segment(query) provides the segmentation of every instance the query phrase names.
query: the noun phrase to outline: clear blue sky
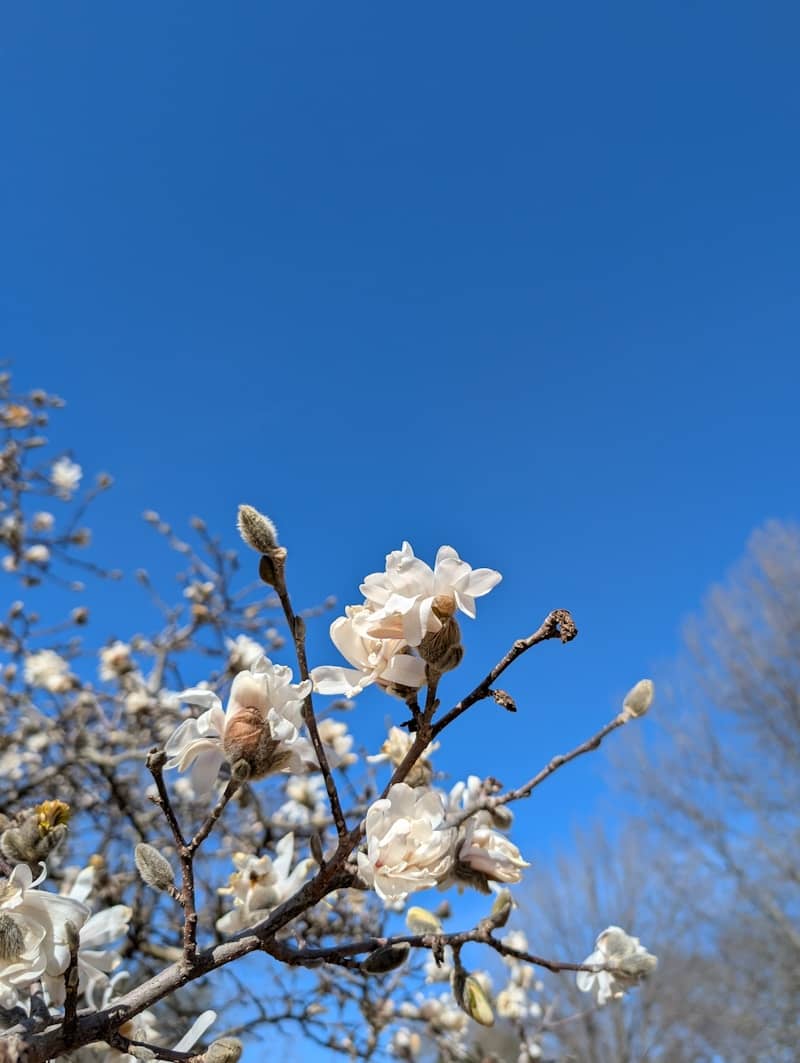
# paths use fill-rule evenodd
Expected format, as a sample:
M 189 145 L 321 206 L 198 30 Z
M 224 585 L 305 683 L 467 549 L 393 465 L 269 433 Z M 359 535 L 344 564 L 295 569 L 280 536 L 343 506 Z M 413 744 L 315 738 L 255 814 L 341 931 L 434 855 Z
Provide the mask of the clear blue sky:
M 468 659 L 446 689 L 456 696 L 556 605 L 572 609 L 582 632 L 575 645 L 541 647 L 508 680 L 522 708 L 516 719 L 484 705 L 460 723 L 445 765 L 517 781 L 606 720 L 627 686 L 675 652 L 681 620 L 741 550 L 751 529 L 768 516 L 797 517 L 800 307 L 800 83 L 797 64 L 800 13 L 794 3 L 333 4 L 195 3 L 7 5 L 0 34 L 0 355 L 13 360 L 20 382 L 55 389 L 69 400 L 60 429 L 89 469 L 109 468 L 119 484 L 97 512 L 98 551 L 130 568 L 164 558 L 137 514 L 151 506 L 178 525 L 193 510 L 230 535 L 236 503 L 248 501 L 273 515 L 290 550 L 296 598 L 307 605 L 329 594 L 354 601 L 358 580 L 405 538 L 430 558 L 442 541 L 506 576 L 466 632 Z M 574 768 L 520 818 L 531 858 L 591 810 L 599 789 L 594 768 Z M 375 743 L 392 704 L 366 698 L 352 729 Z M 116 592 L 133 617 L 139 600 L 133 587 Z M 317 663 L 334 661 L 319 629 Z

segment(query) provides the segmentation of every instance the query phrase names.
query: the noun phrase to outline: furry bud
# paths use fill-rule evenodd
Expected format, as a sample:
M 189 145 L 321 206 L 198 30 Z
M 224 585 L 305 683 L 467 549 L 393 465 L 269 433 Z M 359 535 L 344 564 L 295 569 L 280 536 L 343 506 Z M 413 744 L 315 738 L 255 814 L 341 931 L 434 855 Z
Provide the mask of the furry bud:
M 143 881 L 152 888 L 163 891 L 174 885 L 174 874 L 171 866 L 165 857 L 154 847 L 146 843 L 138 843 L 135 848 L 134 858 L 137 869 Z
M 248 505 L 238 506 L 237 525 L 242 540 L 254 550 L 263 555 L 270 555 L 278 546 L 277 529 L 272 521 L 253 507 Z
M 645 715 L 649 709 L 654 698 L 654 685 L 651 679 L 642 679 L 628 693 L 623 702 L 622 715 L 627 719 Z
M 205 1063 L 238 1063 L 242 1055 L 244 1046 L 239 1039 L 232 1037 L 225 1037 L 217 1040 L 212 1043 L 202 1057 Z
M 439 631 L 426 633 L 418 648 L 420 657 L 427 663 L 429 675 L 437 677 L 457 667 L 463 658 L 463 647 L 461 643 L 461 634 L 459 626 L 456 620 L 451 618 L 445 618 Z
M 387 973 L 398 968 L 404 964 L 408 957 L 410 950 L 409 944 L 405 942 L 399 942 L 380 947 L 370 954 L 361 964 L 362 973 L 379 975 Z
M 498 893 L 491 909 L 489 918 L 495 927 L 502 927 L 506 925 L 514 906 L 514 902 L 510 891 L 506 889 L 501 889 Z
M 424 935 L 431 934 L 441 934 L 443 930 L 442 924 L 438 917 L 426 909 L 418 906 L 413 906 L 408 911 L 406 917 L 406 924 L 411 933 Z
M 25 949 L 25 936 L 23 930 L 13 916 L 6 912 L 0 912 L 0 961 L 17 960 Z

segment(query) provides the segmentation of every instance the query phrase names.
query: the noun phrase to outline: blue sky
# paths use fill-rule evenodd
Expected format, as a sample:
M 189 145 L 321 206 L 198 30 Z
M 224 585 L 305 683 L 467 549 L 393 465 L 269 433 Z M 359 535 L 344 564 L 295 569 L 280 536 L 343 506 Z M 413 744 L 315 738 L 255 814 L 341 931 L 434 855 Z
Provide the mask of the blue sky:
M 118 481 L 96 515 L 97 553 L 130 569 L 168 562 L 137 515 L 152 506 L 177 525 L 199 511 L 235 545 L 234 507 L 245 500 L 273 515 L 290 550 L 295 598 L 307 605 L 334 593 L 343 603 L 404 537 L 431 560 L 441 542 L 505 575 L 466 631 L 467 661 L 446 687 L 456 697 L 556 605 L 572 609 L 582 633 L 575 645 L 534 650 L 506 683 L 521 704 L 516 718 L 484 705 L 460 722 L 444 759 L 451 772 L 494 773 L 511 785 L 606 721 L 629 685 L 675 653 L 681 621 L 740 552 L 751 529 L 767 517 L 797 517 L 800 176 L 797 6 L 687 3 L 667 4 L 260 4 L 19 5 L 5 9 L 0 37 L 0 350 L 24 385 L 51 387 L 69 400 L 59 431 L 89 469 L 108 468 Z M 589 765 L 566 772 L 519 818 L 522 841 L 543 853 L 596 806 L 598 770 Z M 373 698 L 348 722 L 365 742 L 376 742 L 393 705 Z M 138 619 L 141 599 L 131 584 L 107 605 Z M 319 662 L 333 660 L 321 622 L 312 636 Z

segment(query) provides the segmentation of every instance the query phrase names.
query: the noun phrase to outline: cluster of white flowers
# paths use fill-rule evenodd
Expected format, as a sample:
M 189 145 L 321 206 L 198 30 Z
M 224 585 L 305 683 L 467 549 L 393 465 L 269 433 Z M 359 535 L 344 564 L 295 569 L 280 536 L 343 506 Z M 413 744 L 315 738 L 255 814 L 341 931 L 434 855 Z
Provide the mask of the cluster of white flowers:
M 68 662 L 52 649 L 42 649 L 28 655 L 25 660 L 24 669 L 24 679 L 30 686 L 46 690 L 51 693 L 63 693 L 72 688 L 73 681 Z
M 82 469 L 80 465 L 66 457 L 62 457 L 54 462 L 51 469 L 50 480 L 59 497 L 68 501 L 79 485 L 82 475 Z
M 332 641 L 352 667 L 320 666 L 310 673 L 319 693 L 354 696 L 373 683 L 390 692 L 416 691 L 426 683 L 426 661 L 414 652 L 427 636 L 437 634 L 458 610 L 470 617 L 475 618 L 475 599 L 488 593 L 501 579 L 500 573 L 490 569 L 473 569 L 449 546 L 442 546 L 437 553 L 434 568 L 415 556 L 410 543 L 404 542 L 402 548 L 387 555 L 385 571 L 367 575 L 360 589 L 365 598 L 362 604 L 346 607 L 344 616 L 333 621 L 330 632 Z

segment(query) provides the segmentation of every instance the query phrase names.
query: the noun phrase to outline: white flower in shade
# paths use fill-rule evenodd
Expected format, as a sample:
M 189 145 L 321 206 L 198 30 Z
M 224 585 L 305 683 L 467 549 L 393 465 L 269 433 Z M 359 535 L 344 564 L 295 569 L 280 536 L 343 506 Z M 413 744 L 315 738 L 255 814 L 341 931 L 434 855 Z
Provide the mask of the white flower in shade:
M 109 984 L 109 974 L 117 968 L 121 961 L 120 953 L 105 947 L 126 935 L 133 910 L 125 905 L 116 905 L 89 916 L 79 932 L 78 968 L 80 990 L 85 993 L 92 993 L 97 988 Z M 90 866 L 80 870 L 66 896 L 85 905 L 94 885 L 95 870 Z M 49 1000 L 55 1004 L 63 1004 L 65 991 L 64 978 L 48 979 L 47 985 Z
M 47 690 L 52 693 L 63 693 L 71 688 L 73 681 L 67 661 L 54 651 L 49 649 L 43 649 L 29 655 L 25 660 L 24 671 L 25 682 L 31 686 Z
M 104 647 L 99 651 L 100 665 L 99 673 L 102 681 L 110 682 L 133 670 L 134 666 L 131 656 L 131 647 L 123 641 L 117 640 L 108 646 Z
M 354 667 L 320 666 L 310 672 L 316 690 L 323 694 L 343 694 L 348 697 L 354 696 L 373 683 L 383 687 L 402 686 L 417 689 L 425 683 L 425 665 L 422 660 L 406 652 L 408 644 L 401 638 L 384 639 L 373 637 L 367 631 L 374 618 L 374 612 L 366 606 L 349 606 L 345 608 L 345 615 L 333 621 L 330 630 L 330 638 L 341 654 Z
M 477 885 L 492 882 L 511 884 L 521 881 L 523 868 L 530 866 L 521 856 L 518 848 L 503 835 L 487 826 L 478 824 L 474 818 L 467 821 L 464 832 L 457 847 L 457 857 L 454 869 L 456 877 Z
M 237 673 L 232 683 L 227 709 L 223 711 L 221 700 L 209 689 L 195 688 L 182 692 L 181 700 L 206 710 L 199 717 L 183 721 L 166 742 L 167 767 L 184 771 L 191 767 L 191 780 L 196 794 L 200 796 L 211 792 L 222 762 L 227 761 L 232 765 L 245 760 L 254 779 L 276 772 L 302 773 L 307 763 L 315 763 L 313 748 L 308 740 L 300 736 L 303 702 L 311 689 L 311 681 L 293 685 L 291 668 L 275 665 L 263 656 L 252 669 Z
M 263 919 L 275 908 L 295 893 L 306 879 L 315 862 L 309 858 L 302 860 L 290 871 L 294 850 L 294 836 L 290 833 L 280 839 L 275 848 L 277 855 L 275 859 L 265 855 L 260 857 L 240 852 L 233 854 L 233 861 L 237 869 L 230 877 L 229 885 L 218 890 L 222 894 L 232 894 L 234 898 L 234 908 L 216 921 L 216 928 L 223 933 L 233 933 L 254 925 Z
M 325 749 L 330 768 L 342 768 L 350 766 L 357 762 L 357 757 L 352 751 L 353 737 L 349 734 L 346 723 L 330 718 L 326 718 L 318 723 L 318 732 Z
M 276 818 L 280 821 L 294 825 L 324 824 L 329 818 L 327 792 L 324 780 L 320 774 L 289 777 L 286 784 L 286 793 L 288 800 L 278 808 Z
M 382 745 L 379 753 L 367 756 L 366 760 L 370 763 L 390 763 L 394 768 L 401 764 L 414 742 L 414 735 L 393 725 L 389 730 L 387 738 Z M 439 747 L 439 742 L 429 744 L 422 753 L 408 774 L 405 781 L 412 786 L 422 785 L 428 783 L 432 777 L 433 771 L 429 758 Z
M 599 1005 L 604 1005 L 608 1000 L 622 997 L 626 990 L 639 982 L 654 970 L 658 960 L 642 946 L 638 938 L 629 935 L 619 927 L 610 926 L 597 937 L 595 951 L 583 962 L 587 965 L 604 964 L 609 969 L 595 972 L 578 971 L 576 977 L 578 989 L 585 992 L 593 991 Z
M 473 570 L 451 546 L 442 546 L 437 553 L 434 569 L 415 556 L 409 542 L 404 542 L 402 548 L 387 555 L 385 572 L 368 575 L 360 588 L 369 606 L 376 611 L 367 632 L 375 638 L 404 638 L 410 646 L 418 646 L 426 633 L 440 631 L 442 618 L 452 617 L 457 609 L 473 619 L 476 615 L 475 599 L 488 593 L 502 578 L 499 572 L 486 568 Z
M 403 901 L 409 893 L 435 886 L 446 877 L 451 868 L 456 832 L 445 825 L 445 807 L 442 795 L 437 791 L 398 783 L 390 788 L 387 798 L 378 799 L 369 809 L 366 818 L 366 852 L 358 852 L 359 877 L 386 902 Z
M 25 1006 L 26 992 L 33 982 L 44 980 L 48 986 L 65 973 L 69 963 L 66 923 L 71 922 L 78 932 L 89 917 L 89 909 L 78 901 L 34 888 L 45 878 L 46 868 L 34 881 L 30 868 L 24 864 L 18 864 L 8 879 L 0 880 L 0 1007 L 11 1008 L 18 1004 Z
M 234 639 L 226 638 L 225 643 L 228 654 L 228 667 L 232 672 L 236 673 L 242 670 L 248 670 L 255 666 L 263 652 L 260 646 L 252 639 L 242 633 Z
M 64 457 L 54 462 L 51 469 L 50 480 L 61 498 L 68 500 L 77 488 L 82 477 L 82 467 L 68 458 Z

